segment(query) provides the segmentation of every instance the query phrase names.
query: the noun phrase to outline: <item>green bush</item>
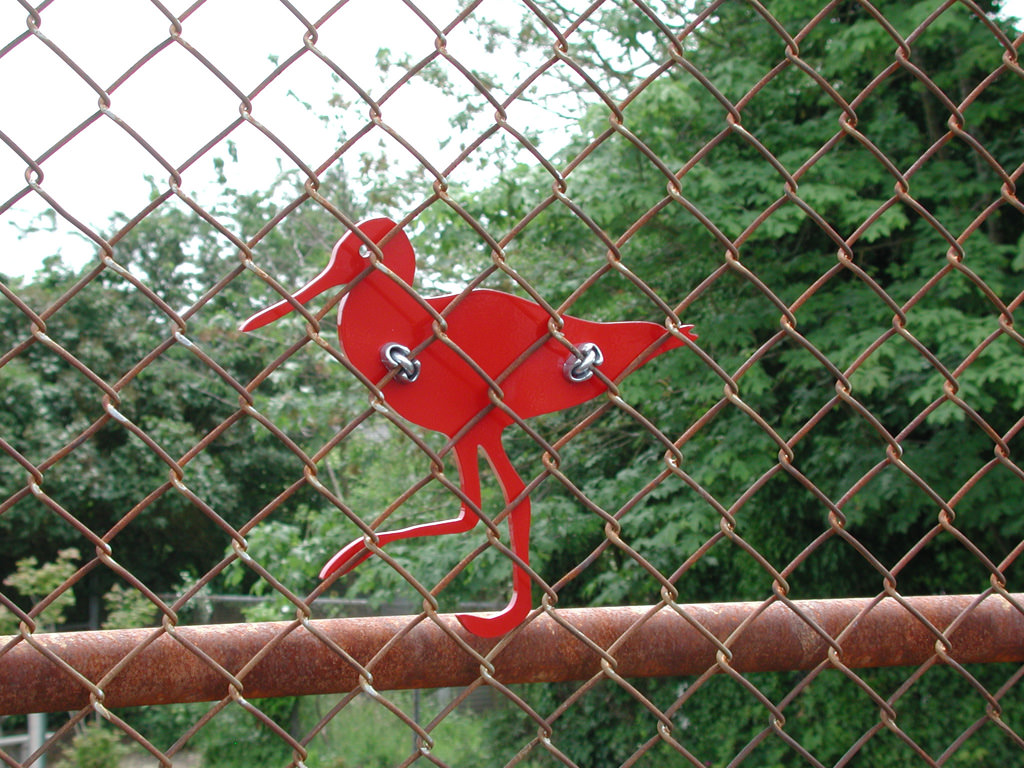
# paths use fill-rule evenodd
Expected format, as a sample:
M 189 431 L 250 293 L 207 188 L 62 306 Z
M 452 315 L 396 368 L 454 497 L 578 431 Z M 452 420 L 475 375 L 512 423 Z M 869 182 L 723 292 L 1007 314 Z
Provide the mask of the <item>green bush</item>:
M 54 768 L 108 768 L 119 764 L 132 750 L 122 742 L 121 735 L 101 721 L 85 724 L 74 737 L 70 747 L 56 764 Z

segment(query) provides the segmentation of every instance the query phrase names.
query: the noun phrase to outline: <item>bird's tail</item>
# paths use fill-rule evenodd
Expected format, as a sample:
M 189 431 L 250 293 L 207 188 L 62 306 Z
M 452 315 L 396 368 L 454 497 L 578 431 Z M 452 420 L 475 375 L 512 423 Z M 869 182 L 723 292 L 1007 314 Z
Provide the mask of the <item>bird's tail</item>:
M 674 332 L 662 328 L 662 333 L 654 333 L 651 343 L 637 355 L 633 362 L 628 365 L 616 379 L 621 379 L 644 365 L 651 360 L 671 350 L 686 345 L 686 340 L 696 341 L 698 337 L 693 331 L 694 325 L 680 325 L 675 328 Z M 653 324 L 650 324 L 654 328 L 659 328 Z

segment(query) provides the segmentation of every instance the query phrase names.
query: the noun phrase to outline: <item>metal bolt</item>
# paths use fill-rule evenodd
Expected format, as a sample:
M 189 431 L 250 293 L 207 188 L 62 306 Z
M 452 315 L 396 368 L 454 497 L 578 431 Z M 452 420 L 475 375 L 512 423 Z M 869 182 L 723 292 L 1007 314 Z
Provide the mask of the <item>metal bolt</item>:
M 575 353 L 569 355 L 563 365 L 563 373 L 569 381 L 577 383 L 584 382 L 593 376 L 594 368 L 601 365 L 604 361 L 603 353 L 596 344 L 589 342 L 584 342 L 577 347 L 582 357 L 578 357 Z
M 387 343 L 381 349 L 381 360 L 388 370 L 400 369 L 396 376 L 398 380 L 407 383 L 415 381 L 419 375 L 421 368 L 421 362 L 410 357 L 410 348 L 397 343 Z

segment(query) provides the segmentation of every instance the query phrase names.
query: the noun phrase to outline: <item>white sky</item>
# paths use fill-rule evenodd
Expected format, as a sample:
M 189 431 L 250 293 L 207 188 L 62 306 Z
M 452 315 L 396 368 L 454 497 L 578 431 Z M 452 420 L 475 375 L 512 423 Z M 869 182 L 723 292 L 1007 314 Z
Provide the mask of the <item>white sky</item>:
M 178 45 L 169 46 L 112 93 L 111 109 L 176 166 L 238 116 L 238 98 Z M 85 224 L 102 230 L 115 210 L 134 216 L 147 203 L 150 189 L 143 176 L 150 174 L 163 189 L 169 173 L 110 119 L 100 119 L 45 161 L 43 188 Z M 0 59 L 0 130 L 32 157 L 38 156 L 97 109 L 98 95 L 44 44 L 32 37 Z M 42 12 L 41 32 L 63 50 L 99 85 L 105 88 L 148 51 L 167 37 L 169 22 L 148 0 L 56 0 Z M 276 0 L 210 0 L 184 22 L 183 36 L 245 93 L 256 87 L 274 68 L 268 56 L 284 59 L 302 46 L 303 26 Z M 375 96 L 382 92 L 375 61 L 378 48 L 389 47 L 396 56 L 407 50 L 417 61 L 434 49 L 434 34 L 399 0 L 351 0 L 321 28 L 317 46 Z M 252 115 L 297 151 L 311 168 L 320 165 L 337 146 L 339 128 L 358 128 L 366 118 L 366 108 L 356 104 L 348 122 L 325 124 L 288 92 L 324 111 L 331 91 L 345 88 L 333 83 L 327 66 L 308 52 L 254 101 Z M 24 226 L 48 207 L 36 194 L 30 194 L 0 218 L 0 274 L 31 275 L 44 257 L 58 251 L 77 266 L 95 257 L 96 247 L 58 222 L 57 232 L 39 232 L 19 241 L 15 224 Z M 243 125 L 228 138 L 236 144 L 240 163 L 231 164 L 225 143 L 212 149 L 184 174 L 182 187 L 205 205 L 215 200 L 213 157 L 223 157 L 230 185 L 243 191 L 267 190 L 280 170 L 281 151 L 249 125 Z M 384 108 L 384 120 L 404 135 L 417 138 L 417 147 L 441 168 L 457 151 L 457 141 L 442 151 L 436 143 L 453 132 L 447 120 L 456 107 L 453 99 L 446 102 L 436 90 L 423 85 L 403 88 Z M 515 82 L 521 74 L 519 63 L 505 53 L 490 56 L 461 27 L 449 38 L 449 50 L 463 62 Z M 0 205 L 24 187 L 26 163 L 0 141 Z M 26 12 L 16 0 L 0 0 L 0 48 L 26 30 Z M 562 135 L 551 116 L 522 104 L 509 114 L 515 126 L 545 129 L 552 149 Z M 437 25 L 444 26 L 457 12 L 461 0 L 421 0 Z M 478 11 L 512 24 L 521 6 L 506 0 L 486 0 Z M 315 20 L 334 4 L 334 0 L 292 0 L 308 19 Z M 181 15 L 190 5 L 189 0 L 163 0 L 170 12 Z M 1024 0 L 1007 0 L 1007 13 L 1024 17 Z M 491 109 L 483 110 L 476 133 L 493 118 Z M 466 90 L 470 87 L 453 71 L 450 76 Z
M 238 117 L 239 98 L 179 45 L 173 45 L 160 52 L 111 94 L 111 109 L 176 167 Z M 148 202 L 151 187 L 143 178 L 150 174 L 164 190 L 170 174 L 114 121 L 100 118 L 44 162 L 43 188 L 75 218 L 102 230 L 115 210 L 134 216 Z M 0 59 L 0 130 L 33 159 L 97 110 L 98 94 L 42 42 L 32 37 Z M 42 12 L 41 32 L 75 61 L 99 85 L 105 88 L 169 34 L 170 22 L 147 0 L 56 0 Z M 210 0 L 184 22 L 182 37 L 247 94 L 276 68 L 269 57 L 286 58 L 302 47 L 306 28 L 276 0 Z M 315 169 L 337 148 L 340 128 L 353 132 L 366 123 L 368 109 L 348 87 L 333 81 L 328 66 L 308 51 L 253 101 L 252 117 L 266 126 Z M 408 52 L 416 62 L 434 50 L 434 33 L 399 0 L 352 0 L 320 28 L 317 46 L 375 97 L 384 92 L 375 60 L 380 47 L 388 47 L 396 58 Z M 213 158 L 223 158 L 229 184 L 241 191 L 267 190 L 283 168 L 296 168 L 266 136 L 244 123 L 227 138 L 236 145 L 239 164 L 231 163 L 226 141 L 211 150 L 183 174 L 182 188 L 203 203 L 212 203 L 217 193 Z M 446 98 L 435 88 L 414 82 L 402 87 L 384 107 L 383 118 L 440 168 L 457 155 L 457 141 L 440 151 L 439 140 L 452 134 L 449 117 L 459 109 L 454 98 Z M 0 272 L 18 275 L 33 272 L 43 258 L 58 249 L 67 261 L 80 264 L 95 257 L 96 247 L 83 237 L 67 234 L 62 222 L 55 233 L 39 232 L 19 241 L 15 224 L 24 226 L 48 206 L 32 192 L 0 219 Z M 0 205 L 25 187 L 25 161 L 0 142 Z M 500 62 L 460 28 L 449 37 L 449 49 L 470 66 L 490 71 Z M 26 12 L 13 0 L 0 0 L 0 48 L 26 30 Z M 326 102 L 335 90 L 356 101 L 347 119 L 326 124 L 316 114 L 331 111 Z M 440 28 L 451 22 L 462 3 L 455 0 L 428 0 L 422 3 Z M 522 105 L 510 117 L 522 128 L 551 126 L 551 118 Z M 479 11 L 511 22 L 520 9 L 506 0 L 487 0 Z M 292 0 L 300 12 L 313 22 L 334 4 L 334 0 Z M 189 7 L 187 0 L 163 0 L 170 12 L 180 14 Z M 449 75 L 463 92 L 471 85 L 451 69 Z M 381 132 L 374 132 L 364 149 L 374 151 Z M 410 156 L 396 144 L 392 146 L 399 162 Z M 480 120 L 490 123 L 494 111 L 487 109 Z M 515 61 L 505 61 L 500 66 L 515 69 Z

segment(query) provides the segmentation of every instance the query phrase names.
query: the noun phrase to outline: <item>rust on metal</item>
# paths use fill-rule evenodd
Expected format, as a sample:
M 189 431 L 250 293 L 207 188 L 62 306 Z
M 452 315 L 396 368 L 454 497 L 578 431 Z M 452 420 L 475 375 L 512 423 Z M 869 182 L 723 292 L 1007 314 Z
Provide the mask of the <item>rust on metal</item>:
M 171 633 L 159 628 L 35 635 L 32 642 L 0 638 L 1 715 L 78 709 L 90 705 L 90 688 L 48 656 L 55 657 L 96 685 L 117 665 L 124 664 L 102 687 L 102 705 L 112 707 L 218 700 L 235 692 L 248 698 L 334 693 L 354 690 L 364 674 L 376 690 L 463 686 L 480 679 L 482 658 L 494 666 L 493 678 L 505 684 L 586 680 L 602 672 L 602 651 L 614 646 L 614 673 L 623 677 L 700 675 L 717 664 L 727 664 L 739 673 L 812 668 L 826 660 L 833 644 L 838 650 L 838 661 L 850 668 L 923 664 L 936 655 L 937 641 L 955 663 L 1024 662 L 1024 615 L 1010 602 L 994 594 L 979 603 L 976 595 L 870 599 L 840 599 L 783 603 L 727 603 L 678 606 L 688 619 L 671 608 L 632 607 L 568 609 L 541 615 L 524 626 L 491 658 L 499 640 L 478 637 L 466 631 L 452 614 L 424 620 L 408 630 L 412 617 L 382 617 L 310 621 L 312 631 L 288 622 L 179 627 Z

